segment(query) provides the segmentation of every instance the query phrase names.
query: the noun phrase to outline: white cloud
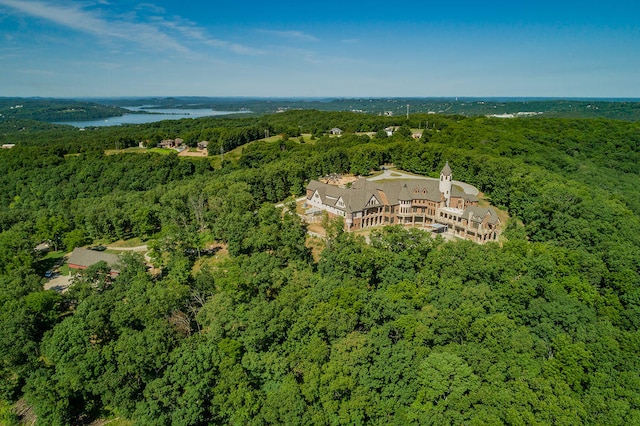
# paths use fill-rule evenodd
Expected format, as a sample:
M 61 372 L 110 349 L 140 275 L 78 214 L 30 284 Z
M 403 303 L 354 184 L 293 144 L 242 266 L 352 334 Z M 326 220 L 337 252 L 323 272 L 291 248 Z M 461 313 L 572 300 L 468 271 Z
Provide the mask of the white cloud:
M 155 5 L 151 3 L 142 3 L 138 5 L 137 4 L 136 10 L 149 10 L 153 12 L 154 13 L 160 14 L 164 14 L 165 13 L 165 9 L 159 6 Z
M 235 43 L 210 37 L 205 30 L 188 20 L 176 17 L 174 21 L 168 21 L 159 17 L 154 18 L 159 24 L 176 32 L 178 32 L 191 41 L 198 42 L 210 46 L 218 48 L 223 48 L 239 54 L 250 55 L 261 55 L 266 53 L 265 51 L 237 43 Z
M 0 4 L 14 9 L 22 13 L 38 18 L 50 21 L 62 26 L 81 32 L 88 33 L 107 40 L 117 39 L 136 42 L 144 47 L 157 49 L 161 47 L 167 48 L 181 52 L 185 52 L 189 50 L 176 40 L 168 36 L 150 24 L 123 21 L 109 20 L 98 12 L 88 11 L 74 4 L 64 5 L 56 5 L 38 1 L 30 2 L 15 0 L 0 0 Z
M 271 30 L 257 30 L 261 33 L 273 35 L 278 37 L 290 39 L 300 41 L 309 41 L 313 42 L 320 41 L 316 37 L 306 33 L 300 31 L 292 30 L 285 31 Z
M 263 53 L 250 47 L 235 43 L 210 37 L 200 28 L 188 21 L 177 18 L 173 21 L 168 21 L 161 17 L 155 17 L 149 22 L 141 22 L 135 21 L 135 13 L 120 16 L 116 18 L 105 15 L 104 11 L 87 10 L 78 4 L 70 3 L 61 5 L 42 1 L 0 0 L 0 4 L 21 13 L 40 19 L 46 20 L 67 28 L 96 36 L 104 42 L 112 42 L 116 40 L 126 41 L 146 49 L 159 50 L 169 50 L 181 53 L 192 53 L 187 43 L 195 41 L 207 45 L 227 50 L 239 54 L 253 55 Z M 164 13 L 163 9 L 150 4 L 142 4 L 138 7 L 149 9 L 155 13 Z M 175 31 L 192 39 L 184 40 L 167 33 L 167 29 Z M 102 0 L 100 4 L 109 4 Z

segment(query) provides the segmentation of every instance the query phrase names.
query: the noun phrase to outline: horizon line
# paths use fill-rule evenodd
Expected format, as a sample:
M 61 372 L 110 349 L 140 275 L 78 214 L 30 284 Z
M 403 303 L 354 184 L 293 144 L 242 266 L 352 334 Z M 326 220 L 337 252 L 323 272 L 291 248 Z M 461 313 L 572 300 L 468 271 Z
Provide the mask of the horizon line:
M 368 96 L 269 96 L 231 95 L 214 96 L 206 95 L 148 95 L 104 96 L 34 96 L 0 96 L 0 99 L 34 99 L 67 100 L 111 99 L 115 100 L 148 99 L 157 98 L 161 99 L 176 98 L 230 99 L 259 100 L 277 99 L 278 100 L 371 100 L 430 100 L 428 99 L 461 101 L 468 100 L 537 100 L 544 101 L 549 100 L 553 101 L 566 100 L 587 101 L 591 100 L 600 101 L 610 101 L 614 102 L 623 101 L 636 101 L 640 102 L 640 97 L 619 97 L 613 96 L 609 97 L 587 96 L 459 96 Z

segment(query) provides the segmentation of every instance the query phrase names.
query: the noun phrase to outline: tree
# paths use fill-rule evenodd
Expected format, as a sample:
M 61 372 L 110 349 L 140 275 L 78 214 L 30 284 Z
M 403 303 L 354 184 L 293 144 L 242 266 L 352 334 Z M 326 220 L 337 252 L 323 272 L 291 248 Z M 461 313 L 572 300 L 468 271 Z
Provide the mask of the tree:
M 404 124 L 398 128 L 394 134 L 394 136 L 404 138 L 409 138 L 412 136 L 412 132 L 410 128 L 405 124 Z
M 75 247 L 80 247 L 89 243 L 90 241 L 84 230 L 80 229 L 75 229 L 70 231 L 65 234 L 63 242 L 66 250 L 71 252 Z
M 386 131 L 387 130 L 381 129 L 377 131 L 374 137 L 376 138 L 374 139 L 384 139 L 388 138 L 388 135 Z
M 51 216 L 47 218 L 46 216 L 41 216 L 36 223 L 37 236 L 43 240 L 48 241 L 54 246 L 54 250 L 57 251 L 62 241 L 64 234 L 71 230 L 71 225 L 64 217 L 57 215 L 55 216 Z
M 464 361 L 454 354 L 446 352 L 433 352 L 422 362 L 419 368 L 418 377 L 420 387 L 417 393 L 416 398 L 411 407 L 410 418 L 415 421 L 420 420 L 430 424 L 458 423 L 468 421 L 470 407 L 477 402 L 474 393 L 478 388 L 480 383 L 479 379 Z

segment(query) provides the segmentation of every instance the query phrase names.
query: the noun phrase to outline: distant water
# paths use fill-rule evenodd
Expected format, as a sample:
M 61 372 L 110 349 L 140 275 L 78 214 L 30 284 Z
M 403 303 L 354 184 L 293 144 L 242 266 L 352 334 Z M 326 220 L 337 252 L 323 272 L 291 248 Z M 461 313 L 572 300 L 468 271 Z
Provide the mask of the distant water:
M 176 120 L 186 118 L 197 118 L 211 116 L 215 116 L 251 112 L 249 111 L 216 111 L 209 109 L 151 109 L 147 106 L 142 106 L 138 107 L 125 107 L 132 111 L 145 111 L 154 112 L 151 114 L 147 113 L 127 114 L 122 116 L 118 116 L 86 121 L 74 121 L 56 122 L 56 124 L 63 124 L 70 125 L 81 128 L 94 126 L 98 127 L 107 126 L 115 126 L 123 124 L 141 124 L 155 122 L 165 120 Z

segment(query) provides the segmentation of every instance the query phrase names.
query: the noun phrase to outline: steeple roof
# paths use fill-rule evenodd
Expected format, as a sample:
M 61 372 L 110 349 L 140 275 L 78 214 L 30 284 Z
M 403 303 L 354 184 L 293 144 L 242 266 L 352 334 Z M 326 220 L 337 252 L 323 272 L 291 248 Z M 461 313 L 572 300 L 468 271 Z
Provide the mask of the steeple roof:
M 403 201 L 408 201 L 412 200 L 412 197 L 410 192 L 406 183 L 402 186 L 402 188 L 398 196 L 398 200 Z
M 447 176 L 451 176 L 452 174 L 451 168 L 450 167 L 447 161 L 444 167 L 441 172 L 441 175 Z

